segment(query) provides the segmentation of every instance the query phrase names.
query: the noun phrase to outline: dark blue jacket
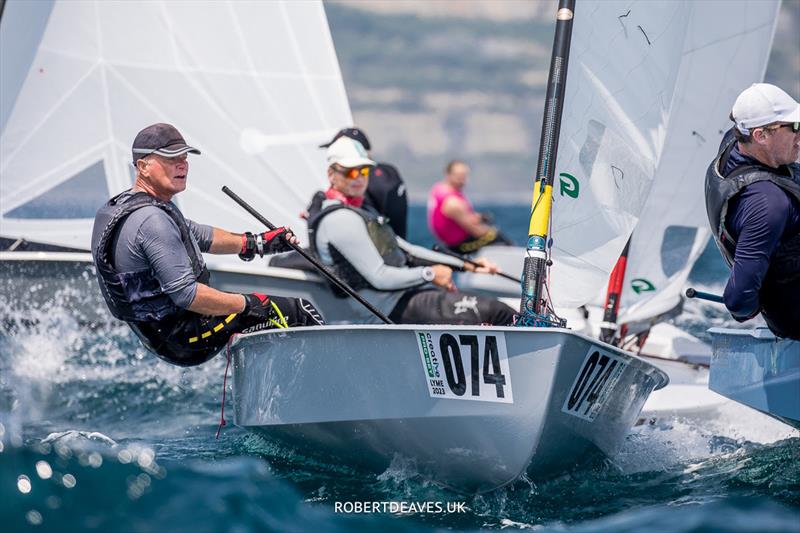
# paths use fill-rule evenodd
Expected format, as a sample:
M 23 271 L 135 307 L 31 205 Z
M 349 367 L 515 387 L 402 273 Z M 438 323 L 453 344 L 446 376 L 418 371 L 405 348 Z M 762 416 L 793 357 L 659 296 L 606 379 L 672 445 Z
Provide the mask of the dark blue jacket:
M 736 254 L 731 274 L 723 295 L 726 305 L 734 317 L 741 320 L 754 316 L 759 310 L 759 291 L 770 265 L 770 260 L 781 242 L 800 232 L 800 208 L 796 202 L 775 185 L 769 182 L 757 182 L 744 188 L 742 192 L 731 201 L 727 223 L 728 231 L 736 241 Z
M 776 168 L 766 166 L 741 154 L 732 128 L 724 136 L 717 155 L 706 172 L 705 185 L 706 208 L 715 241 L 725 261 L 731 268 L 731 274 L 723 296 L 725 304 L 735 319 L 743 321 L 753 317 L 760 311 L 770 330 L 778 336 L 800 340 L 800 224 L 800 164 L 796 162 Z

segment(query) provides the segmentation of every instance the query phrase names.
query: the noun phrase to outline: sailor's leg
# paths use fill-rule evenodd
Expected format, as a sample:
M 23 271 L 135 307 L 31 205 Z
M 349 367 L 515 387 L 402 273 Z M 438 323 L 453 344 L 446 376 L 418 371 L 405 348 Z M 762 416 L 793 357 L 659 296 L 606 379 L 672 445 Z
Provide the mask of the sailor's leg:
M 493 325 L 513 325 L 515 312 L 513 308 L 495 298 L 484 296 L 477 296 L 478 300 L 478 308 L 481 320 L 481 323 L 487 323 Z
M 513 242 L 504 235 L 495 227 L 491 227 L 485 235 L 479 238 L 471 237 L 457 245 L 449 247 L 454 252 L 462 254 L 479 254 L 481 248 L 490 245 L 513 245 Z
M 762 290 L 760 294 L 763 306 L 762 315 L 771 331 L 777 336 L 800 340 L 800 279 L 785 283 L 776 283 Z
M 284 317 L 289 327 L 314 326 L 324 325 L 325 321 L 321 314 L 312 303 L 305 299 L 288 297 L 272 296 L 270 298 L 277 308 L 277 309 Z
M 438 289 L 415 291 L 405 296 L 398 304 L 389 317 L 396 322 L 401 323 L 475 325 L 479 324 L 508 325 L 512 324 L 514 312 L 512 308 L 493 298 L 456 292 L 449 292 Z
M 276 296 L 269 296 L 264 303 L 265 311 L 262 316 L 250 315 L 237 315 L 237 319 L 231 328 L 231 332 L 249 333 L 266 329 L 325 325 L 324 319 L 315 306 L 305 299 Z
M 194 366 L 206 362 L 219 352 L 225 345 L 230 335 L 230 325 L 236 315 L 229 317 L 214 317 L 188 312 L 172 324 L 167 321 L 150 324 L 129 324 L 133 330 L 149 350 L 168 362 L 180 366 Z

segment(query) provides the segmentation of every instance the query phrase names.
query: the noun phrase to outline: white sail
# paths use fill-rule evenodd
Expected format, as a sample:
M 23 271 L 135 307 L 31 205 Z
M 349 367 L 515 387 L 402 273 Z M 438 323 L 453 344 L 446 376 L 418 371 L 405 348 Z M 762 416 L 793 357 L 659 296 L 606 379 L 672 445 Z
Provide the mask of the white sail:
M 631 232 L 637 223 L 648 196 L 663 152 L 687 26 L 691 11 L 689 2 L 613 1 L 589 1 L 577 3 L 555 180 L 552 230 L 553 246 L 550 292 L 554 304 L 561 307 L 579 306 L 591 300 L 605 283 Z
M 254 230 L 257 223 L 219 191 L 224 184 L 259 208 L 276 224 L 296 224 L 299 212 L 315 190 L 326 185 L 323 150 L 316 148 L 352 118 L 322 3 L 282 1 L 154 1 L 144 2 L 86 0 L 46 2 L 7 2 L 2 22 L 3 44 L 12 47 L 10 56 L 25 57 L 24 47 L 36 46 L 21 84 L 14 88 L 14 76 L 3 79 L 4 104 L 0 142 L 0 236 L 88 249 L 94 213 L 106 198 L 132 186 L 131 143 L 138 130 L 154 122 L 172 122 L 203 155 L 190 157 L 189 188 L 175 199 L 187 217 L 233 231 Z M 11 42 L 11 34 L 37 17 L 46 20 L 38 39 Z M 243 133 L 256 128 L 268 141 L 259 155 L 251 155 L 242 144 Z M 6 105 L 5 94 L 13 94 L 13 101 Z M 225 259 L 209 258 L 211 266 Z
M 633 233 L 618 321 L 622 323 L 648 319 L 668 311 L 678 305 L 691 269 L 705 247 L 710 235 L 704 200 L 704 178 L 707 166 L 716 154 L 722 135 L 731 125 L 728 115 L 737 95 L 750 84 L 762 80 L 765 72 L 780 6 L 779 0 L 736 0 L 721 10 L 718 1 L 693 1 L 691 11 L 664 152 L 657 170 L 655 183 L 640 222 Z

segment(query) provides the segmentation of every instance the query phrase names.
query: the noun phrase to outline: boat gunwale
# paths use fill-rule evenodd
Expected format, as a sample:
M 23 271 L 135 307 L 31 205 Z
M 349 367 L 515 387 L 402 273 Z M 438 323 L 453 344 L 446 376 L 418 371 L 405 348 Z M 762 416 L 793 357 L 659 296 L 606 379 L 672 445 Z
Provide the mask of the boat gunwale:
M 604 349 L 637 362 L 640 366 L 635 369 L 639 372 L 647 373 L 654 378 L 657 382 L 652 390 L 659 390 L 669 385 L 669 378 L 666 372 L 637 355 L 567 328 L 553 328 L 502 326 L 419 324 L 333 324 L 321 326 L 308 326 L 283 329 L 271 329 L 233 335 L 228 347 L 233 351 L 241 342 L 251 339 L 266 336 L 313 332 L 321 334 L 332 330 L 339 331 L 358 331 L 381 330 L 385 329 L 413 331 L 418 330 L 492 331 L 507 332 L 527 332 L 553 335 L 558 334 L 576 337 L 593 345 L 599 345 Z

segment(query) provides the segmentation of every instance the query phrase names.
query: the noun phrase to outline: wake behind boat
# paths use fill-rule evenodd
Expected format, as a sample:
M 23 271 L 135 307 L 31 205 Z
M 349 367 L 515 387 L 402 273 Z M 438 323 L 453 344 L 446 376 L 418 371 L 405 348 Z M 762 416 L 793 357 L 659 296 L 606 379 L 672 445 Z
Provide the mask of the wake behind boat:
M 617 452 L 650 392 L 667 384 L 665 373 L 625 352 L 565 329 L 540 328 L 398 325 L 389 327 L 361 325 L 269 331 L 239 336 L 232 343 L 235 424 L 316 454 L 320 453 L 381 472 L 397 457 L 410 458 L 420 472 L 456 490 L 481 492 L 498 488 L 524 475 L 538 478 Z

